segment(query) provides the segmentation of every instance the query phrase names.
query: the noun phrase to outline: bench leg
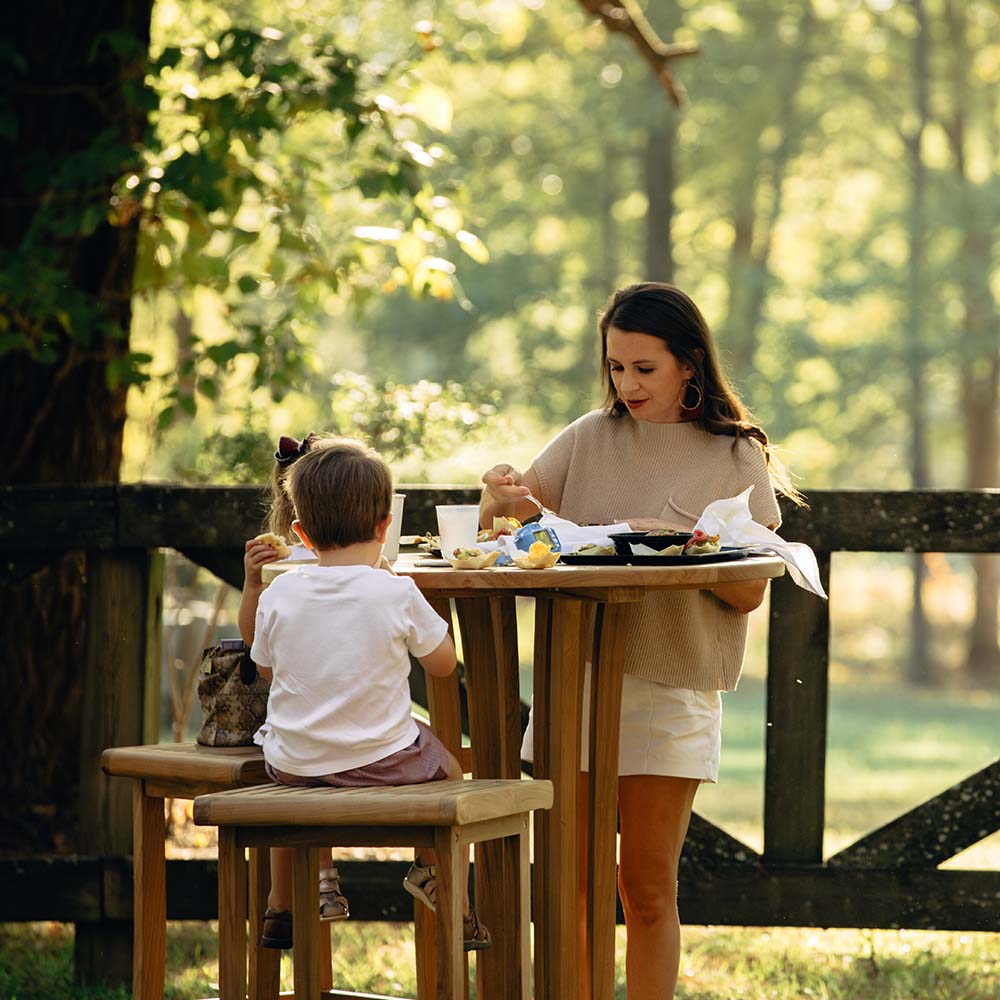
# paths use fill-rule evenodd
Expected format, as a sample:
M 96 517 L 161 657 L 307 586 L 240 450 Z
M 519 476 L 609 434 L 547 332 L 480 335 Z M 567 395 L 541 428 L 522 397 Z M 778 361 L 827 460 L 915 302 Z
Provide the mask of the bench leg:
M 318 851 L 312 848 L 296 847 L 293 851 L 293 933 L 294 995 L 297 1000 L 316 1000 L 320 993 L 320 973 L 319 964 L 321 960 L 319 907 L 318 902 L 318 884 L 319 874 Z
M 247 994 L 247 971 L 246 926 L 247 915 L 246 892 L 246 866 L 242 848 L 237 848 L 235 828 L 219 828 L 219 978 L 220 1000 L 244 1000 Z
M 515 984 L 509 995 L 516 1000 L 532 1000 L 532 965 L 530 941 L 531 928 L 529 823 L 529 813 L 521 816 L 521 832 L 515 837 L 510 838 L 514 843 L 517 872 L 517 908 L 518 918 L 516 923 L 517 953 Z
M 157 797 L 146 797 L 142 780 L 134 780 L 133 785 L 133 910 L 134 914 L 133 947 L 133 995 L 136 1000 L 161 1000 L 164 991 L 166 936 L 164 799 Z
M 464 994 L 465 965 L 463 947 L 463 859 L 465 847 L 460 847 L 457 831 L 447 827 L 435 829 L 434 843 L 436 855 L 437 957 L 437 1000 L 461 1000 Z
M 281 951 L 260 947 L 260 939 L 270 886 L 269 849 L 253 847 L 249 852 L 249 875 L 250 881 L 249 904 L 249 1000 L 276 1000 L 279 992 L 280 966 Z

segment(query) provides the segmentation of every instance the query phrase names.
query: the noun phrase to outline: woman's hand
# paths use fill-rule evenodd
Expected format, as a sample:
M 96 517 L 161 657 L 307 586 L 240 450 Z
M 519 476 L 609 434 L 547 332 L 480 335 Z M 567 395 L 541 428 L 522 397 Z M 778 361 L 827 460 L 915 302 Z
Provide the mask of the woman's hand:
M 498 464 L 483 474 L 482 481 L 489 496 L 497 502 L 505 504 L 516 502 L 531 492 L 529 488 L 521 484 L 522 474 L 510 464 Z
M 655 518 L 628 518 L 627 522 L 634 531 L 668 530 L 680 533 L 689 532 L 689 528 L 681 527 L 671 522 Z
M 522 521 L 538 513 L 537 505 L 523 499 L 530 494 L 538 497 L 540 486 L 531 468 L 523 474 L 509 464 L 499 464 L 484 473 L 482 479 L 484 490 L 480 505 L 480 524 L 484 527 L 492 526 L 494 516 L 500 515 L 516 517 Z
M 267 543 L 254 539 L 250 539 L 245 544 L 244 566 L 245 574 L 245 581 L 244 588 L 263 590 L 262 569 L 263 565 L 277 560 L 279 556 L 275 548 Z

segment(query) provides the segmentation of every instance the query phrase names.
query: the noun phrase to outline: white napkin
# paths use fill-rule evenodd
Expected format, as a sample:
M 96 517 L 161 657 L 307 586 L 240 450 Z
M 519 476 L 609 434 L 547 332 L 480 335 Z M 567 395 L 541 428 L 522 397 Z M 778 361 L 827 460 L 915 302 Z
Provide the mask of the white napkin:
M 821 582 L 816 558 L 810 547 L 803 543 L 785 541 L 773 531 L 753 521 L 749 508 L 749 495 L 753 489 L 752 485 L 737 497 L 717 500 L 709 504 L 704 510 L 695 527 L 710 535 L 720 535 L 720 545 L 765 547 L 772 550 L 784 560 L 793 581 L 799 586 L 823 598 L 828 598 Z
M 538 523 L 553 530 L 559 539 L 563 553 L 570 554 L 581 545 L 590 544 L 606 546 L 613 545 L 610 535 L 632 530 L 627 522 L 620 522 L 609 525 L 598 525 L 580 526 L 571 521 L 555 515 L 547 514 L 541 517 Z M 497 548 L 510 555 L 523 555 L 514 545 L 513 535 L 502 535 L 495 541 L 477 543 L 478 549 L 487 552 Z

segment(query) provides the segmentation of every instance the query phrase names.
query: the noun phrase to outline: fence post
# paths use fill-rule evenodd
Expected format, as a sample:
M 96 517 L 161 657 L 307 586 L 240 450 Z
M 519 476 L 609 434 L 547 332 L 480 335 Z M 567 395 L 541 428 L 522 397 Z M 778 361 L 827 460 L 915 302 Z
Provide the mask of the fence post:
M 764 825 L 764 863 L 821 863 L 823 854 L 829 650 L 829 603 L 801 589 L 787 577 L 771 582 L 768 651 Z M 816 552 L 823 587 L 829 592 L 830 553 Z
M 132 790 L 128 782 L 108 780 L 98 765 L 99 754 L 105 747 L 138 744 L 151 729 L 151 721 L 144 718 L 146 707 L 157 705 L 159 697 L 144 690 L 150 682 L 158 688 L 158 645 L 153 645 L 152 634 L 160 625 L 157 615 L 162 591 L 153 569 L 161 563 L 147 550 L 123 549 L 111 551 L 90 551 L 87 555 L 87 615 L 86 644 L 81 660 L 80 826 L 79 851 L 83 855 L 124 856 L 132 854 Z M 120 886 L 102 885 L 102 919 L 95 923 L 77 923 L 75 941 L 76 980 L 82 984 L 129 984 L 132 973 L 132 922 L 105 910 L 105 900 L 129 896 Z M 105 882 L 116 876 L 110 867 L 102 876 Z

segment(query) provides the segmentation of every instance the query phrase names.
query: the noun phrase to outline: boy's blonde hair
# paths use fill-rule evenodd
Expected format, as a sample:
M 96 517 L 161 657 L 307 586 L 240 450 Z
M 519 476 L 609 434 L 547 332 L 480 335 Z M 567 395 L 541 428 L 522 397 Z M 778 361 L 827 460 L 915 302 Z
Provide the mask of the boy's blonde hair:
M 341 438 L 324 438 L 315 442 L 308 452 L 294 462 L 285 476 L 284 487 L 311 542 L 319 550 L 338 548 L 375 539 L 377 526 L 391 513 L 393 487 L 391 471 L 377 452 L 356 440 Z

